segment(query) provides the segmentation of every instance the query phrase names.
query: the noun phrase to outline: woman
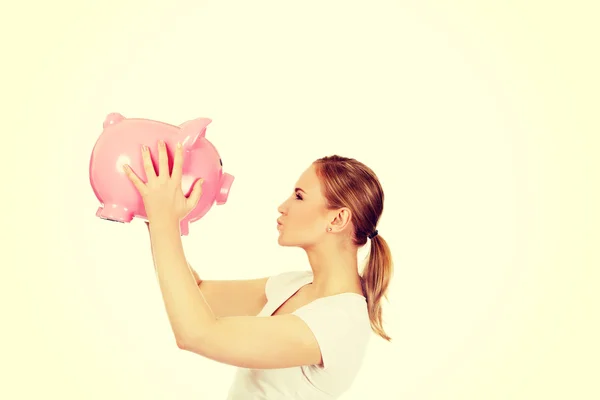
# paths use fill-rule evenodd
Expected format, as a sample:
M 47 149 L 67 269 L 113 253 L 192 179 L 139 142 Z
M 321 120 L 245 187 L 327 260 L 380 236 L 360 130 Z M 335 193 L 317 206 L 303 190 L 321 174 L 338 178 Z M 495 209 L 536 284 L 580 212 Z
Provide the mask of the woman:
M 154 169 L 149 151 L 145 146 L 142 150 L 147 183 L 143 182 L 128 166 L 124 166 L 127 175 L 142 196 L 147 214 L 154 263 L 169 320 L 178 346 L 213 360 L 239 367 L 228 399 L 335 399 L 350 387 L 360 368 L 372 330 L 387 341 L 391 340 L 383 329 L 380 303 L 388 288 L 393 269 L 389 247 L 375 229 L 383 209 L 384 195 L 377 177 L 369 168 L 356 160 L 337 156 L 326 157 L 315 161 L 300 177 L 293 194 L 278 208 L 279 245 L 300 247 L 306 252 L 312 271 L 293 271 L 259 279 L 232 281 L 202 281 L 186 261 L 180 236 L 179 223 L 196 205 L 201 195 L 202 180 L 196 182 L 188 198 L 184 195 L 181 186 L 183 156 L 181 146 L 177 146 L 171 175 L 165 144 L 159 141 L 158 175 Z M 358 269 L 357 252 L 370 238 L 372 242 L 368 263 L 360 276 Z

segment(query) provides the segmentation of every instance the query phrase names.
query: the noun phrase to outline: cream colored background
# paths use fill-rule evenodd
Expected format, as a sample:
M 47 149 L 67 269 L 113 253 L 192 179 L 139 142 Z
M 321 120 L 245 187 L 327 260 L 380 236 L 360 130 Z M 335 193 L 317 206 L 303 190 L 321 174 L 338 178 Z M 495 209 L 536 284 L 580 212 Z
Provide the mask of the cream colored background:
M 11 3 L 2 11 L 3 202 L 1 399 L 224 399 L 234 369 L 176 349 L 154 275 L 145 227 L 138 221 L 128 225 L 111 224 L 94 217 L 98 204 L 88 182 L 88 158 L 108 112 L 175 123 L 201 116 L 213 117 L 207 136 L 221 152 L 225 170 L 236 177 L 227 205 L 213 208 L 205 218 L 193 224 L 184 244 L 190 261 L 205 279 L 254 277 L 308 267 L 302 251 L 277 247 L 276 206 L 289 195 L 299 174 L 315 158 L 334 153 L 358 158 L 373 168 L 385 186 L 386 204 L 379 231 L 390 243 L 397 267 L 385 318 L 392 345 L 374 337 L 361 374 L 344 399 L 479 400 L 600 399 L 598 327 L 599 206 L 598 175 L 598 30 L 596 2 L 390 1 L 349 2 L 313 1 L 176 1 L 170 2 L 127 1 L 82 2 L 62 1 Z

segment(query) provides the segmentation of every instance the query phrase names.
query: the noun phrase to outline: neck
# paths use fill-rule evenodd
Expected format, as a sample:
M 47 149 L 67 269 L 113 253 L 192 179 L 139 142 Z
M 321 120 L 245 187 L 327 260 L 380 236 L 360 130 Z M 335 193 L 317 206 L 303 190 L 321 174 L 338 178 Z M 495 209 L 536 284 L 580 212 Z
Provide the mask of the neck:
M 344 249 L 338 246 L 322 244 L 322 246 L 308 249 L 305 249 L 314 277 L 311 286 L 311 290 L 315 295 L 320 297 L 332 295 L 345 292 L 356 292 L 361 293 L 360 277 L 358 273 L 357 251 L 352 249 Z

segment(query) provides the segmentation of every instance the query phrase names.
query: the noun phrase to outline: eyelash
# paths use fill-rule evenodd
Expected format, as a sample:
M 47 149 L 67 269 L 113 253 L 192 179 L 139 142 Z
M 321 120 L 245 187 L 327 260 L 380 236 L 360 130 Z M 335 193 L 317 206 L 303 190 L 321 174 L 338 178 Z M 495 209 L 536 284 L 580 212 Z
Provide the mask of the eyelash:
M 302 197 L 296 193 L 296 199 L 301 200 L 302 200 Z

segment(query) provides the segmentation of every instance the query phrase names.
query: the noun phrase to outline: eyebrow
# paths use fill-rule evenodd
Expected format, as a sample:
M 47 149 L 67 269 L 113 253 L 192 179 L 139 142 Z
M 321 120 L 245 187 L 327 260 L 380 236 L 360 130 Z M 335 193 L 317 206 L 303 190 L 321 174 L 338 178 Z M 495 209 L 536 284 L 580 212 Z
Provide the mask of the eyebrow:
M 306 192 L 302 189 L 298 187 L 297 188 L 296 186 L 295 191 L 301 191 L 305 193 L 306 195 Z

